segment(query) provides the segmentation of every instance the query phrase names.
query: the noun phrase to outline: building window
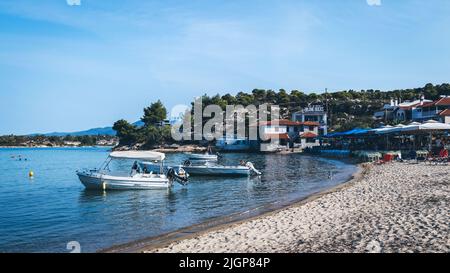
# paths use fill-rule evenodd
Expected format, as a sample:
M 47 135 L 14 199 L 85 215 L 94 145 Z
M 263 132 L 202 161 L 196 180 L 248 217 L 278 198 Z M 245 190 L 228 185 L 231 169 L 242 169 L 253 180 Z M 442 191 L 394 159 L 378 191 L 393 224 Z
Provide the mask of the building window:
M 305 116 L 305 121 L 311 121 L 315 122 L 318 121 L 318 117 L 314 116 L 307 116 L 306 118 Z

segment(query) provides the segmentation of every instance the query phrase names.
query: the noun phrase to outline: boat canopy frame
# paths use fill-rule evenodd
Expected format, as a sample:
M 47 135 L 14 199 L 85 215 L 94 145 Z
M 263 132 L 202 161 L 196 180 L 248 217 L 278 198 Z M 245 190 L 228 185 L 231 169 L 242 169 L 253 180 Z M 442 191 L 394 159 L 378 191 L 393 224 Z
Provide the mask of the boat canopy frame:
M 147 151 L 115 151 L 117 152 L 112 152 L 108 155 L 107 159 L 103 162 L 99 169 L 100 172 L 108 169 L 109 166 L 113 159 L 134 160 L 137 162 L 142 162 L 155 161 L 160 163 L 160 172 L 162 172 L 164 168 L 164 164 L 165 154 L 163 153 Z
M 157 152 L 149 151 L 117 151 L 109 154 L 109 157 L 116 159 L 132 159 L 144 161 L 162 161 L 165 159 L 165 155 L 166 154 Z

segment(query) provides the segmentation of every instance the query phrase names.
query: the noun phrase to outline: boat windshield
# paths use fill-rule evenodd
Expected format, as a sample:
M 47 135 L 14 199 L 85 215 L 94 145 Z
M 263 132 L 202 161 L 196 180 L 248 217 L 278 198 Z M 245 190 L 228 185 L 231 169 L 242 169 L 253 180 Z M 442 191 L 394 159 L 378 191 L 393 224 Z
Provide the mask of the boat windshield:
M 115 159 L 116 160 L 111 160 L 105 164 L 101 171 L 102 173 L 110 175 L 119 176 L 133 176 L 140 173 L 143 174 L 147 174 L 151 173 L 156 174 L 160 174 L 163 167 L 162 162 L 145 162 L 137 160 Z

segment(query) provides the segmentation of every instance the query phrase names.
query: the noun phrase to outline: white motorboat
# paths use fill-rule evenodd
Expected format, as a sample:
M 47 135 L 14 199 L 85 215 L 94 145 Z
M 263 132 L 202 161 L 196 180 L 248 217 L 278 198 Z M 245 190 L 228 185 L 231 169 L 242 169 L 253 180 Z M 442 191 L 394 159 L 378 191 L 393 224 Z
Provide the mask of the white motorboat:
M 128 151 L 124 152 L 111 152 L 106 160 L 100 169 L 76 171 L 81 183 L 88 189 L 107 190 L 131 190 L 164 189 L 170 188 L 175 180 L 181 183 L 186 182 L 188 177 L 180 175 L 172 168 L 164 168 L 164 164 L 165 154 L 161 153 L 146 151 Z M 112 160 L 135 160 L 130 172 L 128 175 L 110 172 L 109 167 Z M 145 171 L 142 164 L 143 161 L 153 161 L 159 163 L 159 171 Z
M 204 162 L 213 161 L 218 161 L 219 157 L 219 154 L 217 153 L 213 153 L 212 147 L 208 146 L 207 150 L 205 153 L 201 154 L 188 154 L 188 159 L 194 161 L 206 161 Z
M 182 167 L 189 175 L 194 176 L 244 176 L 257 175 L 261 175 L 261 172 L 260 172 L 254 168 L 253 164 L 249 162 L 244 165 L 236 166 L 226 166 L 214 164 L 210 162 L 201 165 L 193 164 L 189 161 L 185 161 Z
M 189 154 L 189 160 L 209 161 L 217 161 L 218 159 L 218 155 L 216 154 L 211 154 L 205 153 L 207 154 Z
M 230 137 L 232 138 L 224 137 L 226 138 L 217 139 L 216 144 L 216 148 L 221 151 L 228 152 L 235 152 L 250 151 L 252 148 L 251 143 L 252 142 L 245 138 Z

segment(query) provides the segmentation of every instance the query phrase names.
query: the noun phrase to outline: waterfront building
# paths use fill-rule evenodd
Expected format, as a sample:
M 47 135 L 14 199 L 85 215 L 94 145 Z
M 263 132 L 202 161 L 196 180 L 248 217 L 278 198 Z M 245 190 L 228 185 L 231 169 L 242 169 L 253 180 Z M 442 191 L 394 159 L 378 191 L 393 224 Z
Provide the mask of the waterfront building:
M 270 150 L 277 149 L 275 150 L 294 148 L 294 147 L 304 149 L 306 148 L 321 145 L 318 139 L 320 123 L 313 121 L 306 121 L 302 122 L 283 119 L 284 120 L 278 120 L 259 123 L 261 135 L 262 134 L 260 142 L 263 144 L 272 143 Z
M 446 96 L 436 101 L 432 102 L 425 103 L 417 107 L 415 114 L 413 117 L 413 121 L 421 122 L 431 120 L 441 121 L 445 122 L 446 119 L 444 118 L 447 114 L 450 107 L 450 97 Z
M 425 99 L 423 96 L 419 100 L 411 101 L 407 101 L 400 103 L 396 100 L 391 100 L 390 104 L 386 104 L 381 111 L 374 113 L 374 119 L 385 122 L 399 122 L 403 123 L 412 121 L 419 122 L 423 122 L 429 120 L 434 120 L 444 122 L 446 121 L 445 117 L 448 112 L 444 110 L 450 109 L 450 97 L 446 96 L 442 97 L 438 100 L 434 101 Z
M 414 119 L 414 117 L 418 115 L 418 107 L 424 104 L 432 102 L 431 100 L 427 100 L 422 95 L 421 98 L 416 100 L 412 101 L 407 100 L 400 103 L 398 99 L 391 99 L 390 104 L 385 104 L 381 110 L 374 113 L 374 119 L 384 122 L 401 122 L 410 121 Z
M 309 105 L 308 107 L 304 108 L 297 112 L 293 113 L 292 117 L 292 121 L 301 122 L 315 122 L 319 124 L 317 134 L 320 136 L 326 135 L 328 132 L 328 116 L 324 106 L 320 104 L 317 104 L 313 105 Z
M 450 109 L 447 109 L 443 111 L 439 114 L 441 121 L 442 122 L 448 124 L 450 124 Z

